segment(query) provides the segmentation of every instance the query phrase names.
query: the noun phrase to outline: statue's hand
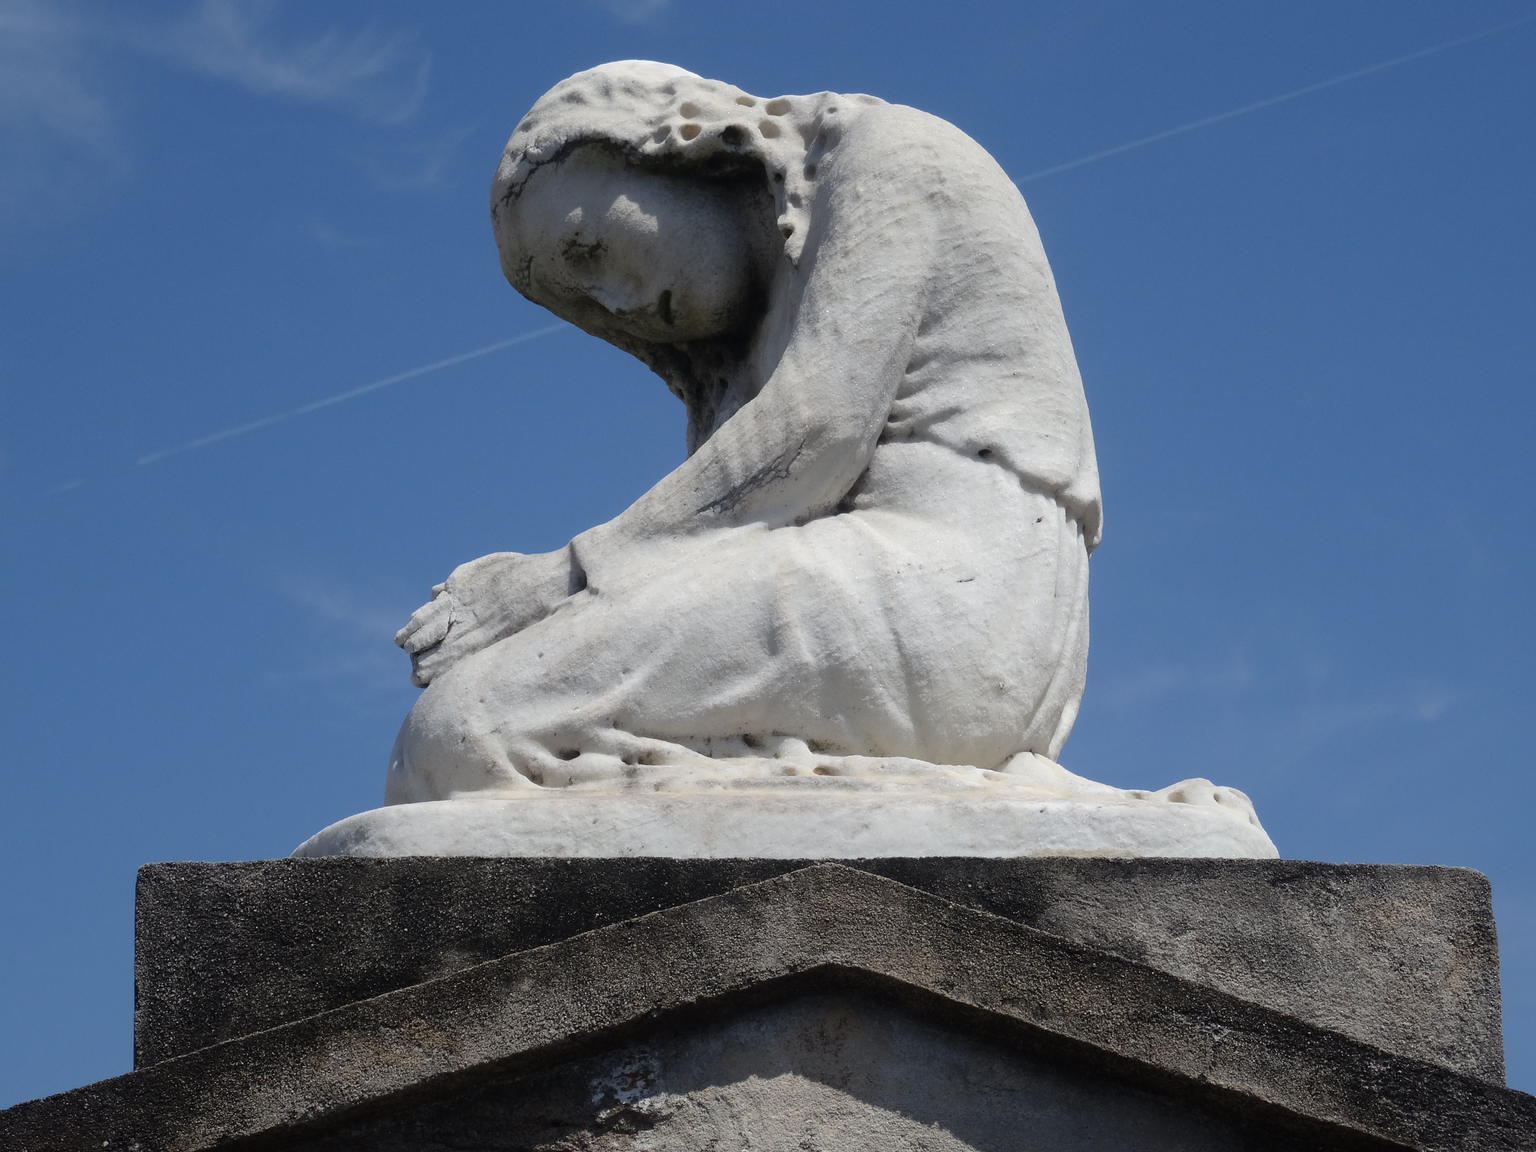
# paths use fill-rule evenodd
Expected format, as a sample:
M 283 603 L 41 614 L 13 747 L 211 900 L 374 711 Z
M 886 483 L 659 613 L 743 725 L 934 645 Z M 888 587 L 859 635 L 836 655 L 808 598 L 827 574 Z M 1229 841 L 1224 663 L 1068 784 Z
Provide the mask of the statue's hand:
M 455 568 L 444 583 L 434 586 L 432 600 L 415 611 L 394 641 L 412 657 L 412 682 L 423 688 L 454 663 L 542 619 L 570 594 L 570 562 L 566 550 L 543 554 L 493 553 Z

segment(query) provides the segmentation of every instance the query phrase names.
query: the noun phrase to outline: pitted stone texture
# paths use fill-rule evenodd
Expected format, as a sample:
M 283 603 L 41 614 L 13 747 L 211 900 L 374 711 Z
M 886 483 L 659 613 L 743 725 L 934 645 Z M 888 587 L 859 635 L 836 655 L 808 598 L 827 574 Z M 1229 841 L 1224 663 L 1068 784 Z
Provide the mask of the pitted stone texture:
M 657 373 L 687 409 L 687 456 L 619 515 L 548 553 L 495 552 L 456 567 L 396 635 L 424 692 L 401 725 L 386 771 L 385 803 L 434 807 L 404 814 L 369 813 L 319 835 L 304 851 L 516 855 L 839 856 L 996 854 L 1274 856 L 1244 793 L 1200 779 L 1129 790 L 1082 779 L 1056 763 L 1079 711 L 1088 647 L 1088 557 L 1102 530 L 1098 469 L 1084 389 L 1041 238 L 1017 186 L 977 142 L 936 116 L 860 94 L 760 97 L 663 63 L 629 60 L 602 65 L 560 81 L 517 122 L 492 183 L 491 216 L 504 274 L 526 298 L 637 358 Z M 988 817 L 948 802 L 913 808 L 900 798 L 958 791 L 1001 809 Z M 667 797 L 748 791 L 740 806 L 675 803 Z M 785 787 L 828 807 L 822 814 L 780 799 Z M 498 808 L 456 803 L 491 798 L 516 801 Z M 887 811 L 841 794 L 869 792 Z
M 1092 946 L 1388 1049 L 1496 1081 L 1503 1079 L 1497 956 L 1487 880 L 1466 869 L 1264 861 L 1013 859 L 891 859 L 854 862 L 855 868 L 884 875 L 962 905 Z M 229 1038 L 462 970 L 471 965 L 766 879 L 807 863 L 775 860 L 687 860 L 359 859 L 332 858 L 227 864 L 156 864 L 141 870 L 138 891 L 136 1058 L 140 1066 Z
M 490 202 L 503 272 L 523 296 L 650 366 L 687 408 L 687 456 L 623 512 L 547 554 L 492 553 L 454 569 L 397 635 L 425 692 L 401 727 L 385 781 L 387 802 L 404 803 L 552 788 L 605 791 L 693 789 L 821 771 L 882 786 L 891 778 L 1011 775 L 1016 757 L 1056 758 L 1076 716 L 1086 667 L 1088 554 L 1100 536 L 1098 472 L 1082 383 L 1039 235 L 1017 187 L 977 142 L 935 116 L 880 100 L 832 92 L 767 98 L 657 62 L 617 61 L 562 80 L 520 119 L 500 160 Z

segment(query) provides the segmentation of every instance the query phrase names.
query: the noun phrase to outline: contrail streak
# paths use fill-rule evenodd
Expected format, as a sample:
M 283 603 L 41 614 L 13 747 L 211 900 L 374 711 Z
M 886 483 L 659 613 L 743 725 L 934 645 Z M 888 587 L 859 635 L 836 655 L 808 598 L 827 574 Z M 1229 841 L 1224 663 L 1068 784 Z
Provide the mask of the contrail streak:
M 1027 174 L 1015 182 L 1021 185 L 1108 159 L 1159 142 L 1282 104 L 1499 34 L 1536 21 L 1536 12 L 1531 14 L 1212 115 L 1201 118 Z M 235 438 L 413 379 L 563 330 L 564 324 L 547 326 L 333 394 L 292 409 L 226 428 L 175 446 L 142 455 L 135 461 L 138 466 L 152 465 L 166 459 Z M 83 481 L 73 480 L 56 487 L 61 493 L 79 486 Z
M 152 465 L 170 457 L 196 450 L 267 428 L 291 419 L 346 402 L 405 381 L 429 374 L 509 348 L 566 329 L 568 325 L 556 324 L 537 329 L 472 350 L 403 371 L 305 404 L 298 407 L 214 432 L 178 445 L 143 455 L 135 461 L 138 466 Z
M 1536 12 L 1520 18 L 1446 41 L 1349 72 L 1130 141 L 1025 175 L 1015 182 L 1022 184 L 1069 171 L 1155 143 L 1297 99 L 1316 92 L 1363 78 L 1507 31 L 1536 20 Z

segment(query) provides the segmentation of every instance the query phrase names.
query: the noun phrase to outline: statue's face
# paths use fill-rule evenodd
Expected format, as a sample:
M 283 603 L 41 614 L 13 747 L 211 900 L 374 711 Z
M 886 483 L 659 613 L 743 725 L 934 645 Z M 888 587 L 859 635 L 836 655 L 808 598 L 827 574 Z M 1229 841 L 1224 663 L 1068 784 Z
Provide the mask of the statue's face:
M 511 207 L 523 257 L 528 263 L 529 296 L 575 324 L 614 327 L 647 341 L 672 343 L 716 337 L 745 328 L 758 270 L 745 206 L 726 186 L 633 167 L 608 150 L 590 145 L 534 172 Z

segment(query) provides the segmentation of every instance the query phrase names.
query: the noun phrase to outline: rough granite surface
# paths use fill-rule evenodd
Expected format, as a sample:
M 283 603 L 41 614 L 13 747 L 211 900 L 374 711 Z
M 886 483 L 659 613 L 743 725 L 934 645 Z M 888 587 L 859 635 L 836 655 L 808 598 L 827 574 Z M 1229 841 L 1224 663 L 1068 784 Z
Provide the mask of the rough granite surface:
M 700 1019 L 546 1071 L 498 1078 L 437 1100 L 346 1124 L 323 1138 L 291 1144 L 289 1152 L 413 1152 L 470 1149 L 480 1152 L 693 1152 L 702 1149 L 858 1150 L 862 1152 L 963 1152 L 973 1149 L 1043 1152 L 1108 1149 L 1142 1152 L 1307 1152 L 1394 1147 L 1370 1138 L 1353 1138 L 1229 1101 L 1194 1099 L 1093 1062 L 971 1031 L 940 1015 L 847 988 L 754 1005 L 727 1019 Z
M 1502 1051 L 1497 952 L 1486 879 L 1465 869 L 1272 861 L 1017 859 L 870 860 L 853 865 L 948 900 L 1139 962 L 1399 1053 L 1502 1083 Z M 196 1048 L 462 970 L 466 967 L 804 867 L 804 862 L 735 860 L 326 859 L 147 865 L 139 877 L 136 974 L 136 1061 L 140 1067 Z
M 1149 1126 L 1173 1108 L 1271 1134 L 1251 1141 L 1243 1128 L 1206 1129 L 1197 1148 L 1416 1149 L 1425 1152 L 1509 1152 L 1536 1147 L 1536 1099 L 1423 1060 L 1395 1054 L 1156 969 L 859 870 L 823 864 L 463 969 L 456 973 L 219 1044 L 100 1083 L 0 1111 L 0 1148 L 22 1152 L 198 1152 L 214 1149 L 389 1149 L 353 1124 L 393 1138 L 419 1108 L 505 1079 L 504 1106 L 526 1117 L 544 1106 L 540 1077 L 564 1067 L 577 1084 L 590 1084 L 593 1058 L 612 1071 L 614 1089 L 692 1114 L 756 1104 L 738 1093 L 757 1088 L 723 1074 L 716 1085 L 688 1091 L 688 1063 L 711 1041 L 699 1023 L 790 1035 L 810 1016 L 849 1011 L 826 1002 L 796 1010 L 800 997 L 867 996 L 950 1029 L 949 1038 L 923 1040 L 920 1028 L 876 1014 L 867 1027 L 903 1029 L 910 1059 L 953 1063 L 956 1047 L 991 1040 L 1011 1067 L 993 1071 L 1005 1096 L 1011 1083 L 1044 1106 L 1044 1090 L 1028 1083 L 1043 1067 L 1079 1069 L 1083 1084 L 1104 1082 L 1112 1110 L 1145 1106 Z M 892 1087 L 844 1063 L 829 1085 L 814 1053 L 800 1050 L 786 1071 L 787 1100 L 820 1100 L 830 1108 L 883 1108 Z M 679 1079 L 653 1082 L 623 1062 L 637 1043 L 677 1055 Z M 557 1115 L 550 1146 L 596 1149 L 645 1146 L 637 1127 L 626 1142 L 583 1137 Z M 493 1131 L 394 1148 L 508 1148 Z M 1001 1125 L 1010 1103 L 987 1091 L 973 1102 L 979 1125 Z M 1101 1147 L 1116 1131 L 1108 1116 L 1102 1128 L 1054 1145 L 1059 1152 Z M 874 1152 L 867 1132 L 805 1147 Z M 898 1124 L 892 1147 L 946 1147 Z M 1006 1144 L 964 1139 L 948 1147 L 1030 1147 L 1017 1132 Z M 1165 1128 L 1148 1147 L 1176 1147 L 1177 1130 Z M 656 1147 L 690 1146 L 675 1128 Z M 753 1012 L 782 1004 L 776 1025 Z M 918 1098 L 904 1119 L 922 1118 L 928 1103 Z

